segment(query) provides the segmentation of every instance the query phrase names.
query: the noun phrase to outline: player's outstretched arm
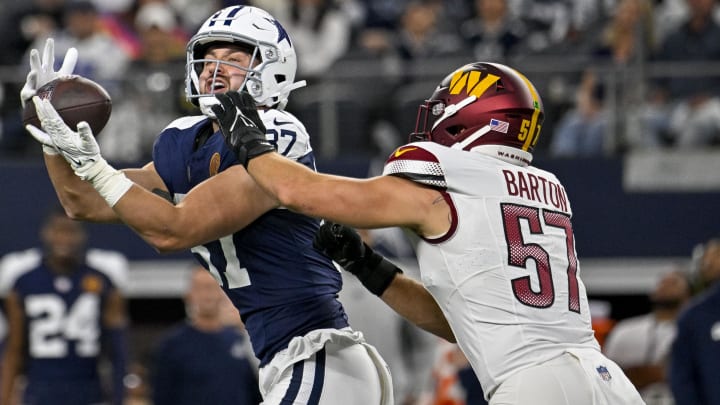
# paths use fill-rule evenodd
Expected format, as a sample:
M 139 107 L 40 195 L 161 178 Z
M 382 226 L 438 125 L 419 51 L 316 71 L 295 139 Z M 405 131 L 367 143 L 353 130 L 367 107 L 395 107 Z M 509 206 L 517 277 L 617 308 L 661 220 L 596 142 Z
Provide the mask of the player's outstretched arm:
M 438 190 L 404 179 L 392 176 L 382 176 L 369 179 L 356 179 L 318 173 L 277 153 L 265 137 L 263 126 L 256 110 L 253 98 L 245 92 L 230 92 L 216 96 L 221 104 L 213 107 L 227 144 L 257 183 L 281 205 L 297 212 L 362 228 L 375 228 L 393 226 L 401 226 L 411 229 L 420 235 L 436 236 L 449 230 L 449 209 Z
M 420 283 L 409 277 L 404 276 L 399 268 L 382 256 L 373 251 L 371 247 L 364 243 L 357 231 L 352 228 L 332 222 L 326 222 L 321 225 L 314 239 L 314 247 L 330 257 L 347 271 L 355 275 L 368 290 L 379 297 L 389 306 L 399 314 L 421 328 L 451 342 L 455 342 L 454 334 L 439 306 L 428 290 Z
M 89 183 L 85 182 L 78 178 L 63 157 L 57 154 L 49 154 L 45 153 L 44 158 L 48 174 L 60 202 L 70 218 L 91 222 L 118 222 L 120 221 L 111 208 Z
M 141 187 L 132 186 L 114 203 L 113 209 L 117 215 L 141 237 L 160 252 L 170 252 L 190 248 L 231 234 L 243 228 L 268 211 L 277 207 L 277 203 L 260 188 L 240 165 L 235 165 L 223 171 L 194 187 L 179 204 L 174 205 Z
M 60 202 L 70 218 L 84 221 L 106 223 L 110 222 L 119 223 L 121 219 L 89 182 L 84 181 L 76 175 L 72 168 L 59 152 L 50 154 L 46 152 L 44 158 L 49 177 Z M 122 172 L 136 184 L 148 190 L 164 190 L 165 186 L 151 164 L 143 168 L 126 169 Z
M 53 145 L 69 166 L 76 177 L 87 182 L 121 220 L 158 251 L 163 252 L 182 250 L 223 237 L 243 228 L 263 214 L 278 205 L 252 179 L 241 165 L 232 167 L 195 187 L 179 204 L 175 205 L 152 191 L 168 192 L 151 163 L 141 170 L 122 172 L 112 167 L 100 154 L 99 148 L 90 128 L 85 122 L 79 123 L 76 132 L 66 125 L 48 101 L 33 97 L 43 130 L 28 124 L 27 129 L 39 141 Z M 77 179 L 66 179 L 68 183 L 77 184 Z

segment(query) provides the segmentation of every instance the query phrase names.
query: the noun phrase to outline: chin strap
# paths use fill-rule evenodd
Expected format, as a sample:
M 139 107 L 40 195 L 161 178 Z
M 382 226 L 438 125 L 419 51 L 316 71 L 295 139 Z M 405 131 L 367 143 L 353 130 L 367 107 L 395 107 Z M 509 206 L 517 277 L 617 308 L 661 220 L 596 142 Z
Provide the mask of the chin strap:
M 207 96 L 205 97 L 200 97 L 198 101 L 199 107 L 203 115 L 215 120 L 216 116 L 212 110 L 212 106 L 219 105 L 219 101 L 213 96 Z

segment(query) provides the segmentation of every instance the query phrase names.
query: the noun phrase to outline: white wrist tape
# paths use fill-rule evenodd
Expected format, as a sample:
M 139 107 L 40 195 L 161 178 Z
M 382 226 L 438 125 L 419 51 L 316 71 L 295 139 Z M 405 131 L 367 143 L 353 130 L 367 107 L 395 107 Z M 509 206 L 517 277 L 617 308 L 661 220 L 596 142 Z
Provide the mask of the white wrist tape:
M 90 182 L 93 186 L 112 208 L 132 186 L 133 182 L 126 177 L 125 174 L 109 165 L 104 159 L 101 158 L 97 161 L 86 164 L 75 169 L 75 173 L 81 178 Z

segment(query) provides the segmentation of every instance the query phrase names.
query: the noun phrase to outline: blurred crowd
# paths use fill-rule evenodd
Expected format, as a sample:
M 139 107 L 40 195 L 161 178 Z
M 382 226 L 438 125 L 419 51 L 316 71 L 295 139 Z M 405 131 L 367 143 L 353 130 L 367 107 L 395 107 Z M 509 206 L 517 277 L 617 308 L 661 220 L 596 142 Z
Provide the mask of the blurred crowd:
M 556 157 L 616 156 L 630 150 L 649 148 L 698 148 L 720 145 L 720 13 L 715 0 L 286 0 L 225 1 L 153 0 L 33 0 L 14 2 L 5 1 L 0 28 L 5 47 L 0 59 L 3 80 L 0 95 L 0 156 L 6 159 L 40 154 L 23 130 L 18 94 L 27 73 L 29 49 L 41 49 L 46 37 L 55 37 L 58 60 L 70 46 L 78 48 L 80 57 L 76 72 L 104 84 L 113 98 L 113 116 L 99 139 L 104 157 L 119 162 L 144 162 L 157 133 L 174 118 L 193 109 L 184 95 L 185 43 L 213 10 L 233 4 L 250 4 L 269 10 L 289 32 L 298 52 L 298 78 L 308 81 L 309 86 L 296 92 L 287 107 L 309 126 L 317 156 L 332 158 L 346 154 L 380 156 L 404 141 L 414 127 L 417 107 L 448 67 L 476 60 L 504 62 L 528 74 L 544 98 L 546 119 L 542 137 L 535 153 Z

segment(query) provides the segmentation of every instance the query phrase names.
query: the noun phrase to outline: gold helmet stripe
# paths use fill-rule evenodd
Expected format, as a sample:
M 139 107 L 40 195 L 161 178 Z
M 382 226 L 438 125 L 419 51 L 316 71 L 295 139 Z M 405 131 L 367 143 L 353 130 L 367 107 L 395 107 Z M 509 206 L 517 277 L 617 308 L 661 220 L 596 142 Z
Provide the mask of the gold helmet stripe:
M 532 116 L 529 130 L 529 134 L 526 139 L 522 147 L 522 150 L 526 151 L 537 142 L 538 137 L 539 133 L 539 128 L 537 128 L 537 122 L 539 115 L 541 111 L 540 104 L 540 100 L 538 95 L 533 85 L 524 75 L 517 71 L 515 71 L 519 76 L 525 83 L 531 95 L 533 102 L 534 111 Z

